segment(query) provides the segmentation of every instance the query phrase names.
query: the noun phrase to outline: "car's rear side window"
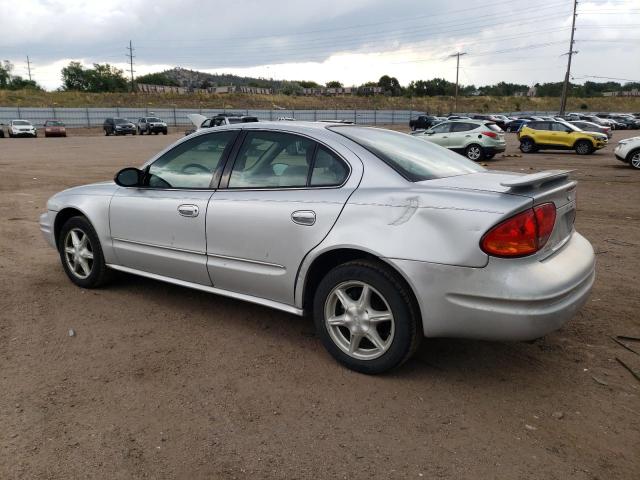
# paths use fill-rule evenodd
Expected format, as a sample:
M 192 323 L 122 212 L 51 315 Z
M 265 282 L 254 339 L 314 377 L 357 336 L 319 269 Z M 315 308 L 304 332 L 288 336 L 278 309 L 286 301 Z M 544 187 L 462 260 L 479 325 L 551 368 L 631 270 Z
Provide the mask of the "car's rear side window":
M 469 131 L 474 129 L 478 127 L 478 125 L 476 124 L 461 122 L 454 122 L 451 126 L 451 132 L 460 132 Z
M 493 123 L 488 123 L 484 124 L 485 127 L 495 132 L 503 132 L 503 131 L 497 124 Z
M 437 145 L 406 134 L 378 128 L 349 126 L 333 126 L 328 129 L 355 142 L 382 160 L 406 179 L 414 182 L 467 174 L 483 171 L 484 169 L 470 160 Z

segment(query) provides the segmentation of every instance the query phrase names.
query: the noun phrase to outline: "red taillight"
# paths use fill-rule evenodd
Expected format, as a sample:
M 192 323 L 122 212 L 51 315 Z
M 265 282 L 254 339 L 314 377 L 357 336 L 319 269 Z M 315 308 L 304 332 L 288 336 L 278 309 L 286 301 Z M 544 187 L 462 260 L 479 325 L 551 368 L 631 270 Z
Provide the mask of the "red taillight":
M 481 248 L 487 254 L 500 257 L 518 257 L 533 254 L 542 248 L 548 240 L 553 230 L 556 216 L 556 211 L 554 203 L 545 203 L 520 213 L 495 226 L 484 235 L 481 241 Z
M 497 133 L 490 131 L 483 131 L 482 134 L 492 138 L 497 138 Z

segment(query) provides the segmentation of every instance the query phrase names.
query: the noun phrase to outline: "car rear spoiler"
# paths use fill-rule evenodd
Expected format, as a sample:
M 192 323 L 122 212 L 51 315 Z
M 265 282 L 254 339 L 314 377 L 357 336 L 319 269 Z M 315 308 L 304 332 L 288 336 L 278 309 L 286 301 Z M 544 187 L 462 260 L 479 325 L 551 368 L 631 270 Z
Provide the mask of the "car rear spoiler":
M 512 189 L 533 188 L 538 188 L 547 183 L 557 181 L 561 179 L 567 179 L 573 170 L 550 170 L 521 176 L 514 177 L 514 179 L 501 182 L 502 186 Z

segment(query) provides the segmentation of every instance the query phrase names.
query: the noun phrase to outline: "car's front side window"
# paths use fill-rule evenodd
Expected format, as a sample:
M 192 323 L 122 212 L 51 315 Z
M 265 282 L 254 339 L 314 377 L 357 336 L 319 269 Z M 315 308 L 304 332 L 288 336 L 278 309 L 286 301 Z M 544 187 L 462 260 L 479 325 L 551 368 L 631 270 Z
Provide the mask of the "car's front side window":
M 448 133 L 450 130 L 451 124 L 449 123 L 444 123 L 437 125 L 430 130 L 434 133 Z
M 147 178 L 147 185 L 151 188 L 175 188 L 198 189 L 209 189 L 215 171 L 219 168 L 226 149 L 233 141 L 237 135 L 237 131 L 226 131 L 202 135 L 182 143 L 163 155 L 149 167 Z
M 228 184 L 228 188 L 272 188 L 303 187 L 307 186 L 307 180 L 315 149 L 316 143 L 304 137 L 286 133 L 265 131 L 250 131 L 245 138 L 241 148 L 237 155 Z

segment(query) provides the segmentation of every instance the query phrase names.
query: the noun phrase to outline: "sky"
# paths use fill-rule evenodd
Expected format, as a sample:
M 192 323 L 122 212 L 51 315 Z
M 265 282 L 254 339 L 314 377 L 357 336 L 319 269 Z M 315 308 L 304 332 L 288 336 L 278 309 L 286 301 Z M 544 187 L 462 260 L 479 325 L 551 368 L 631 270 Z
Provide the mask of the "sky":
M 228 73 L 290 80 L 339 81 L 348 86 L 374 81 L 385 74 L 397 77 L 403 86 L 414 80 L 442 77 L 455 82 L 456 70 L 455 52 L 466 52 L 460 59 L 460 84 L 480 86 L 505 81 L 530 85 L 563 80 L 566 67 L 573 5 L 572 0 L 495 0 L 490 2 L 475 0 L 317 0 L 313 2 L 287 0 L 124 0 L 0 0 L 0 59 L 14 63 L 14 73 L 28 78 L 26 56 L 32 61 L 32 78 L 50 91 L 61 86 L 60 70 L 72 60 L 88 66 L 94 63 L 109 63 L 129 72 L 127 53 L 130 39 L 133 45 L 136 76 L 177 66 L 214 73 Z M 640 81 L 640 0 L 580 0 L 578 9 L 572 73 L 575 82 L 617 80 Z

